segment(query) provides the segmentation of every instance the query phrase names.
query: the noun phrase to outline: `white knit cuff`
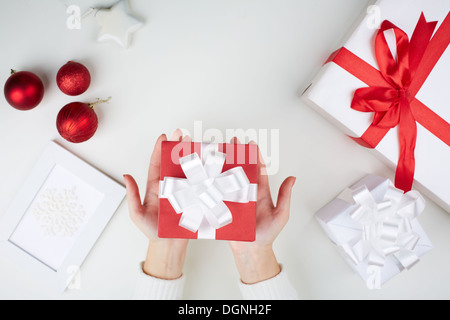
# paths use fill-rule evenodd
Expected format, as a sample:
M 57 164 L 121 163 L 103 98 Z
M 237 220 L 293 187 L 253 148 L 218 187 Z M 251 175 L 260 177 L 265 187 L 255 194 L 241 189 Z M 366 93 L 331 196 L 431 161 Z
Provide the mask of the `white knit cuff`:
M 144 273 L 143 270 L 143 263 L 140 263 L 136 281 L 136 284 L 133 296 L 133 300 L 178 300 L 182 299 L 182 297 L 185 279 L 184 275 L 177 279 L 173 280 L 165 280 L 153 277 Z
M 298 300 L 299 298 L 297 291 L 293 286 L 288 277 L 282 266 L 280 264 L 281 271 L 278 275 L 270 279 L 253 284 L 244 284 L 241 280 L 239 283 L 239 287 L 244 300 Z

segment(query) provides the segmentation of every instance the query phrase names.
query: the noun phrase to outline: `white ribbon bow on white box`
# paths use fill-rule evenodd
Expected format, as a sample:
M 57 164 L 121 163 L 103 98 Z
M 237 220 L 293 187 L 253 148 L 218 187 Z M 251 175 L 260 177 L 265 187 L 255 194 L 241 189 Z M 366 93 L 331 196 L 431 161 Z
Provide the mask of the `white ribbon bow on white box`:
M 361 224 L 362 228 L 362 233 L 358 236 L 347 242 L 341 244 L 340 248 L 349 259 L 356 265 L 360 264 L 362 261 L 367 260 L 368 268 L 367 273 L 374 272 L 378 278 L 380 275 L 380 270 L 385 264 L 387 257 L 394 257 L 404 268 L 409 269 L 413 267 L 420 259 L 413 251 L 421 237 L 414 232 L 411 223 L 423 210 L 425 206 L 425 201 L 419 193 L 415 191 L 411 191 L 405 194 L 401 191 L 392 186 L 388 187 L 381 202 L 376 201 L 366 186 L 362 186 L 351 191 L 351 195 L 356 205 L 356 207 L 349 213 L 352 219 Z M 379 283 L 379 279 L 372 279 L 375 283 Z
M 417 263 L 419 259 L 432 249 L 433 245 L 420 224 L 417 218 L 424 209 L 425 201 L 418 192 L 412 191 L 405 194 L 396 188 L 389 179 L 373 175 L 367 175 L 316 212 L 316 218 L 332 243 L 336 245 L 342 255 L 351 267 L 365 282 L 369 289 L 378 289 L 386 282 L 405 269 L 409 269 Z
M 257 200 L 257 184 L 251 184 L 242 167 L 236 167 L 222 173 L 224 163 L 227 155 L 218 151 L 218 144 L 202 144 L 201 159 L 196 152 L 180 159 L 180 165 L 187 179 L 179 178 L 165 177 L 164 181 L 160 181 L 160 198 L 167 198 L 178 215 L 182 214 L 179 225 L 184 228 L 198 234 L 198 239 L 215 239 L 216 230 L 232 223 L 233 219 L 231 212 L 224 202 L 225 201 L 244 203 Z

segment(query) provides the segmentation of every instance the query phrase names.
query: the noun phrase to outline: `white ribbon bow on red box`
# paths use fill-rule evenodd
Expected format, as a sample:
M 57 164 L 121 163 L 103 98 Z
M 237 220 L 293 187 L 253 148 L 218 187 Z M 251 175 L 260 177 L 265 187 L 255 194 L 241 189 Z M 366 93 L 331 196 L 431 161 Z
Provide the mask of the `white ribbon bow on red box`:
M 246 203 L 257 200 L 257 184 L 251 184 L 242 167 L 236 167 L 222 173 L 226 155 L 218 151 L 218 144 L 202 144 L 202 159 L 197 153 L 193 153 L 180 159 L 180 164 L 187 179 L 166 177 L 160 183 L 160 198 L 167 198 L 177 214 L 182 214 L 179 225 L 184 228 L 198 234 L 198 239 L 215 239 L 215 231 L 231 223 L 233 219 L 231 211 L 223 201 Z

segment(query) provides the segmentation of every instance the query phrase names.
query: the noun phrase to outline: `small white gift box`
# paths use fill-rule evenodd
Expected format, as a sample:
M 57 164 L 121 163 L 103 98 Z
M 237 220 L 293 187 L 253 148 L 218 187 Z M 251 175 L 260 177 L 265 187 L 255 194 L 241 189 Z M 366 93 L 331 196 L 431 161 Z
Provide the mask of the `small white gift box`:
M 411 191 L 405 194 L 400 190 L 395 188 L 390 180 L 372 175 L 368 175 L 354 185 L 345 190 L 341 194 L 318 211 L 316 217 L 328 237 L 337 247 L 344 258 L 366 283 L 369 289 L 377 289 L 387 281 L 405 269 L 409 269 L 417 263 L 421 257 L 434 247 L 416 218 L 425 207 L 425 201 L 417 191 Z

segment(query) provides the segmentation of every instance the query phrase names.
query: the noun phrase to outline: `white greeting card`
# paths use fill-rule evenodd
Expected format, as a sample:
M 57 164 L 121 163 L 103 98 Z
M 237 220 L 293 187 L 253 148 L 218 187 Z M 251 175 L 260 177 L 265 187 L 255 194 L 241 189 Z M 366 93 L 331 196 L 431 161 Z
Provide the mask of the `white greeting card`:
M 79 268 L 106 225 L 122 201 L 125 195 L 125 188 L 58 145 L 52 141 L 35 166 L 0 224 L 0 255 L 7 256 L 48 284 L 63 292 L 74 275 L 72 271 L 75 267 Z

